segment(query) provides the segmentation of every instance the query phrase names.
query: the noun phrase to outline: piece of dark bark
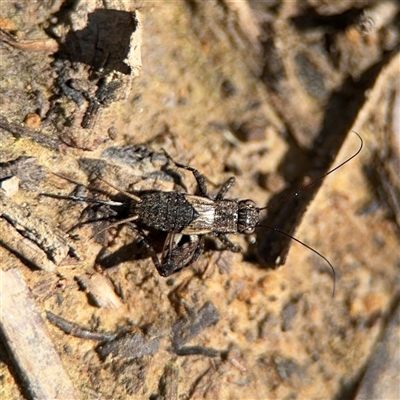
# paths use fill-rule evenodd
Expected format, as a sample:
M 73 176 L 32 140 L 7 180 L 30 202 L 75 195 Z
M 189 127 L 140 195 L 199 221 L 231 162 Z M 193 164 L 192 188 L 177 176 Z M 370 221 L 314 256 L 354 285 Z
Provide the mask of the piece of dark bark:
M 218 311 L 214 305 L 210 302 L 206 302 L 203 306 L 198 312 L 195 312 L 190 316 L 190 320 L 188 321 L 182 318 L 175 323 L 172 328 L 172 334 L 173 336 L 172 341 L 174 346 L 178 349 L 195 337 L 201 333 L 204 329 L 212 325 L 214 325 L 219 321 L 220 315 Z
M 97 346 L 96 351 L 103 360 L 110 356 L 121 358 L 131 358 L 136 359 L 141 358 L 147 355 L 152 355 L 158 351 L 159 345 L 159 339 L 155 338 L 147 338 L 140 330 L 133 332 L 129 332 L 115 339 L 108 342 L 102 343 Z
M 94 332 L 87 328 L 81 326 L 73 322 L 67 320 L 47 310 L 46 315 L 49 322 L 56 326 L 64 332 L 75 337 L 92 340 L 103 341 L 110 341 L 116 338 L 118 334 L 98 332 Z
M 29 128 L 19 124 L 7 121 L 8 120 L 0 115 L 0 128 L 8 132 L 17 139 L 22 138 L 28 138 L 32 140 L 32 141 L 50 149 L 57 150 L 63 144 L 60 140 L 49 134 L 44 133 L 39 130 Z

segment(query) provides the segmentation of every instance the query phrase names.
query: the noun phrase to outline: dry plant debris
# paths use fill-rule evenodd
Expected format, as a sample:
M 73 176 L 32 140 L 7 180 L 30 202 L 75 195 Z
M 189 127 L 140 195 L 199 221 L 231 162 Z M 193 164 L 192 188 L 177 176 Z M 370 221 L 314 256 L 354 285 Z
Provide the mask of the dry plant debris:
M 77 398 L 124 399 L 131 395 L 139 399 L 354 398 L 363 376 L 382 376 L 384 364 L 393 365 L 388 342 L 376 346 L 388 326 L 387 337 L 392 337 L 399 300 L 399 103 L 399 4 L 395 0 L 330 2 L 322 0 L 292 1 L 178 1 L 174 2 L 41 0 L 34 2 L 5 2 L 0 13 L 0 200 L 0 257 L 3 280 L 0 296 L 4 302 L 16 293 L 31 292 L 13 306 L 14 311 L 37 319 L 43 341 L 35 346 L 41 351 L 48 349 L 63 381 Z M 192 194 L 196 185 L 189 173 L 169 168 L 161 147 L 181 163 L 191 165 L 206 175 L 211 189 L 235 175 L 232 198 L 252 198 L 259 207 L 272 204 L 264 222 L 288 232 L 320 251 L 334 264 L 338 276 L 337 297 L 331 298 L 331 275 L 324 262 L 308 250 L 261 230 L 247 240 L 239 236 L 231 238 L 244 249 L 243 255 L 226 252 L 213 240 L 206 241 L 206 252 L 190 267 L 167 279 L 159 277 L 142 242 L 124 226 L 91 237 L 106 225 L 83 223 L 89 219 L 113 218 L 109 209 L 38 195 L 42 192 L 105 199 L 113 190 L 100 182 L 98 176 L 123 190 L 175 190 L 183 184 Z M 33 383 L 52 384 L 45 375 L 27 374 L 15 343 L 24 339 L 24 329 L 15 329 L 11 335 L 6 323 L 13 313 L 6 311 L 1 320 L 4 348 L 0 355 L 1 396 L 5 398 L 38 398 Z M 362 136 L 365 146 L 360 156 L 305 193 L 281 204 L 281 200 L 355 153 L 358 143 L 352 129 Z M 4 285 L 11 273 L 18 276 L 20 291 Z M 36 352 L 26 351 L 26 361 L 38 361 Z M 374 389 L 362 382 L 359 397 Z

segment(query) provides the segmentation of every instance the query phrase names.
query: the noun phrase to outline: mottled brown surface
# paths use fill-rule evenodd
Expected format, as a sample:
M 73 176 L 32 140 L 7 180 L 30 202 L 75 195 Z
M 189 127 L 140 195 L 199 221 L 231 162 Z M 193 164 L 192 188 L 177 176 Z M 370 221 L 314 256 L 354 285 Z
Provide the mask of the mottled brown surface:
M 174 159 L 197 168 L 208 177 L 210 191 L 216 193 L 218 185 L 234 174 L 237 180 L 229 195 L 234 198 L 252 198 L 260 207 L 273 204 L 264 222 L 293 234 L 326 256 L 335 266 L 338 280 L 335 299 L 331 298 L 332 282 L 330 267 L 313 252 L 295 243 L 289 248 L 280 237 L 258 232 L 251 241 L 239 236 L 231 238 L 243 247 L 245 255 L 215 250 L 213 242 L 194 265 L 167 280 L 158 275 L 149 257 L 127 228 L 116 229 L 92 239 L 93 226 L 86 225 L 70 232 L 73 248 L 63 260 L 54 260 L 55 273 L 40 267 L 42 254 L 20 270 L 44 319 L 46 310 L 82 327 L 116 340 L 107 343 L 70 336 L 49 323 L 48 333 L 81 399 L 124 399 L 129 395 L 139 399 L 271 399 L 352 398 L 385 329 L 386 323 L 399 299 L 399 228 L 398 224 L 399 169 L 399 34 L 396 2 L 328 2 L 324 1 L 252 2 L 183 1 L 169 2 L 110 1 L 112 10 L 133 11 L 137 6 L 143 19 L 142 68 L 138 77 L 123 78 L 126 98 L 110 96 L 90 128 L 81 127 L 86 108 L 80 108 L 58 87 L 60 69 L 52 62 L 58 57 L 49 51 L 47 32 L 59 33 L 58 42 L 80 21 L 75 14 L 88 8 L 83 0 L 72 10 L 63 1 L 42 1 L 19 7 L 15 1 L 2 6 L 0 25 L 20 41 L 38 40 L 44 53 L 12 45 L 7 35 L 1 35 L 0 52 L 0 163 L 5 163 L 22 156 L 35 157 L 46 172 L 33 186 L 23 187 L 10 199 L 27 215 L 47 223 L 51 237 L 61 230 L 64 234 L 80 221 L 85 204 L 38 196 L 39 192 L 69 195 L 78 186 L 73 181 L 98 187 L 93 178 L 98 174 L 118 187 L 172 189 L 175 185 L 160 172 L 165 163 L 159 159 L 130 165 L 131 159 L 120 154 L 121 146 L 145 144 L 153 153 L 165 148 Z M 26 393 L 10 359 L 0 356 L 1 397 L 19 399 Z M 314 188 L 280 205 L 279 201 L 358 151 L 359 141 L 351 130 L 357 131 L 364 139 L 363 153 Z M 73 89 L 85 94 L 97 91 L 85 80 L 92 71 L 87 64 L 68 71 Z M 20 265 L 12 248 L 15 232 L 0 250 L 3 270 Z M 190 192 L 195 189 L 192 175 L 181 173 Z M 104 286 L 104 300 L 101 291 L 92 289 L 94 281 Z M 378 22 L 372 27 L 365 22 L 365 15 Z M 31 122 L 33 113 L 41 117 L 41 123 Z M 108 279 L 89 279 L 100 272 Z M 285 265 L 275 269 L 278 255 Z M 100 185 L 106 192 L 114 192 L 109 186 Z M 32 246 L 32 255 L 42 250 Z

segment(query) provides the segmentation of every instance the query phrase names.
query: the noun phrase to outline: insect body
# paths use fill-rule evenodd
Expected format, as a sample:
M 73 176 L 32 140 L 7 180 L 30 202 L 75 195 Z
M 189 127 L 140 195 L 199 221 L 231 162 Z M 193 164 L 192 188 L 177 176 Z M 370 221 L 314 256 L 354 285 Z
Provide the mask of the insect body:
M 47 195 L 54 197 L 103 204 L 116 208 L 117 214 L 116 221 L 104 229 L 125 224 L 140 236 L 149 250 L 153 261 L 160 275 L 166 277 L 196 261 L 203 249 L 203 240 L 205 235 L 212 234 L 218 238 L 228 249 L 234 252 L 239 252 L 240 248 L 229 240 L 227 234 L 251 234 L 257 226 L 264 226 L 280 233 L 303 245 L 324 259 L 332 269 L 334 281 L 333 294 L 335 290 L 335 271 L 330 262 L 321 254 L 306 244 L 279 229 L 259 224 L 260 211 L 268 207 L 258 208 L 252 200 L 245 200 L 225 199 L 225 196 L 236 180 L 232 177 L 223 184 L 214 199 L 208 193 L 204 176 L 196 169 L 176 162 L 165 152 L 168 159 L 177 167 L 190 171 L 197 181 L 198 191 L 195 195 L 191 194 L 172 191 L 144 191 L 133 193 L 124 192 L 110 184 L 106 183 L 127 197 L 123 202 L 113 201 L 104 201 L 82 197 Z M 147 229 L 168 232 L 163 248 L 160 261 L 149 237 L 143 230 Z M 310 184 L 289 196 L 296 196 L 301 192 L 333 172 L 358 155 L 364 143 L 357 133 L 361 143 L 360 147 L 356 153 L 345 161 Z M 118 209 L 125 210 L 118 214 Z
M 150 227 L 163 231 L 188 235 L 200 235 L 210 233 L 214 233 L 217 235 L 235 233 L 251 233 L 254 231 L 259 219 L 259 213 L 257 208 L 251 200 L 238 201 L 234 200 L 223 200 L 215 201 L 206 197 L 199 196 L 174 192 L 163 192 L 158 191 L 154 192 L 146 193 L 140 195 L 141 202 L 132 205 L 132 213 L 138 215 L 138 223 Z
M 129 225 L 137 231 L 137 227 L 150 228 L 161 231 L 168 232 L 160 261 L 147 240 L 147 244 L 152 254 L 152 258 L 160 275 L 168 276 L 195 261 L 200 254 L 203 247 L 203 236 L 211 233 L 222 241 L 226 247 L 235 252 L 241 251 L 239 247 L 230 241 L 226 234 L 239 233 L 250 234 L 254 231 L 259 221 L 259 209 L 252 200 L 242 200 L 224 199 L 225 195 L 234 182 L 234 178 L 230 178 L 220 189 L 214 200 L 208 194 L 204 177 L 195 169 L 175 162 L 167 155 L 170 160 L 178 167 L 191 171 L 196 179 L 199 193 L 195 195 L 176 192 L 150 191 L 135 193 L 139 200 L 130 199 L 129 215 L 136 216 L 135 221 L 136 229 Z M 181 235 L 189 236 L 185 238 Z

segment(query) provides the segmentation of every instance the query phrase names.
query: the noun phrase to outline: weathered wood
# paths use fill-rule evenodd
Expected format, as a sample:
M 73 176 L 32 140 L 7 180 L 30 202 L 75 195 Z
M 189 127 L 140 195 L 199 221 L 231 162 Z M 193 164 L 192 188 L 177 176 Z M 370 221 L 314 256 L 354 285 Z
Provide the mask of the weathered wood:
M 65 234 L 56 228 L 50 228 L 47 223 L 47 222 L 42 219 L 32 215 L 29 209 L 21 207 L 5 196 L 4 194 L 0 193 L 0 216 L 12 224 L 19 233 L 33 242 L 48 255 L 46 256 L 57 265 L 66 258 L 72 246 L 71 242 Z
M 2 307 L 0 317 L 0 328 L 1 334 L 23 382 L 25 382 L 27 390 L 32 399 L 77 399 L 74 388 L 67 374 L 64 370 L 59 357 L 55 350 L 47 332 L 41 316 L 37 310 L 23 279 L 17 270 L 11 269 L 7 271 L 0 270 L 0 297 L 2 301 Z
M 44 251 L 41 250 L 35 243 L 24 237 L 9 223 L 0 217 L 0 244 L 16 255 L 20 258 L 36 268 L 51 272 L 55 270 L 56 266 L 52 261 L 48 259 Z
M 122 0 L 74 2 L 74 7 L 64 7 L 65 2 L 40 0 L 16 9 L 10 1 L 1 10 L 2 22 L 18 40 L 48 40 L 47 31 L 62 44 L 89 46 L 92 63 L 58 54 L 53 57 L 19 49 L 0 40 L 2 88 L 1 92 L 0 157 L 3 163 L 21 156 L 35 157 L 48 174 L 34 190 L 62 195 L 119 196 L 95 178 L 99 177 L 123 190 L 174 190 L 182 182 L 192 194 L 196 189 L 191 175 L 183 171 L 171 171 L 163 160 L 152 155 L 162 147 L 180 162 L 198 168 L 210 181 L 210 193 L 216 193 L 214 186 L 235 175 L 237 181 L 230 194 L 234 198 L 250 198 L 260 207 L 268 205 L 266 224 L 292 234 L 329 258 L 338 274 L 336 298 L 331 300 L 331 275 L 323 262 L 303 246 L 292 244 L 285 265 L 278 270 L 260 269 L 256 256 L 284 259 L 284 251 L 273 254 L 282 238 L 270 239 L 259 229 L 249 242 L 239 236 L 230 238 L 244 249 L 245 255 L 213 250 L 220 245 L 209 240 L 206 251 L 194 266 L 166 280 L 159 277 L 139 238 L 126 226 L 91 237 L 110 222 L 83 223 L 110 215 L 105 210 L 70 201 L 42 198 L 22 187 L 12 201 L 65 232 L 73 226 L 73 244 L 80 249 L 80 263 L 68 259 L 56 268 L 61 280 L 47 278 L 48 274 L 21 268 L 38 307 L 62 316 L 64 333 L 70 329 L 75 335 L 57 332 L 71 379 L 81 398 L 261 398 L 352 398 L 387 323 L 387 317 L 398 294 L 398 225 L 386 197 L 398 196 L 398 168 L 393 160 L 398 159 L 399 83 L 399 2 L 388 0 L 377 3 L 309 1 L 270 2 L 182 1 L 157 3 Z M 137 79 L 123 73 L 125 61 L 110 69 L 110 62 L 121 61 L 113 47 L 103 45 L 114 36 L 100 21 L 109 8 L 112 18 L 122 11 L 132 13 L 138 5 L 143 18 L 143 72 Z M 115 353 L 101 359 L 92 335 L 108 331 L 122 334 L 138 329 L 161 340 L 158 352 L 130 360 Z M 76 276 L 96 274 L 103 266 L 125 306 L 113 309 L 94 307 L 90 297 L 78 290 Z M 351 130 L 361 134 L 365 145 L 359 157 L 327 178 L 314 197 L 305 192 L 282 205 L 278 200 L 304 186 L 357 151 L 358 140 Z M 199 330 L 199 307 L 210 300 L 221 314 L 218 323 Z M 124 29 L 116 29 L 118 43 L 128 43 L 129 22 Z M 264 177 L 274 176 L 281 182 L 279 188 L 264 184 Z M 28 122 L 32 112 L 40 116 L 40 126 Z M 378 165 L 384 167 L 384 174 L 371 178 Z M 54 177 L 53 173 L 71 178 L 69 184 Z M 5 372 L 4 389 L 12 379 Z M 170 181 L 163 178 L 169 172 L 176 172 Z M 162 235 L 153 242 L 162 248 Z M 129 95 L 126 102 L 118 95 Z

